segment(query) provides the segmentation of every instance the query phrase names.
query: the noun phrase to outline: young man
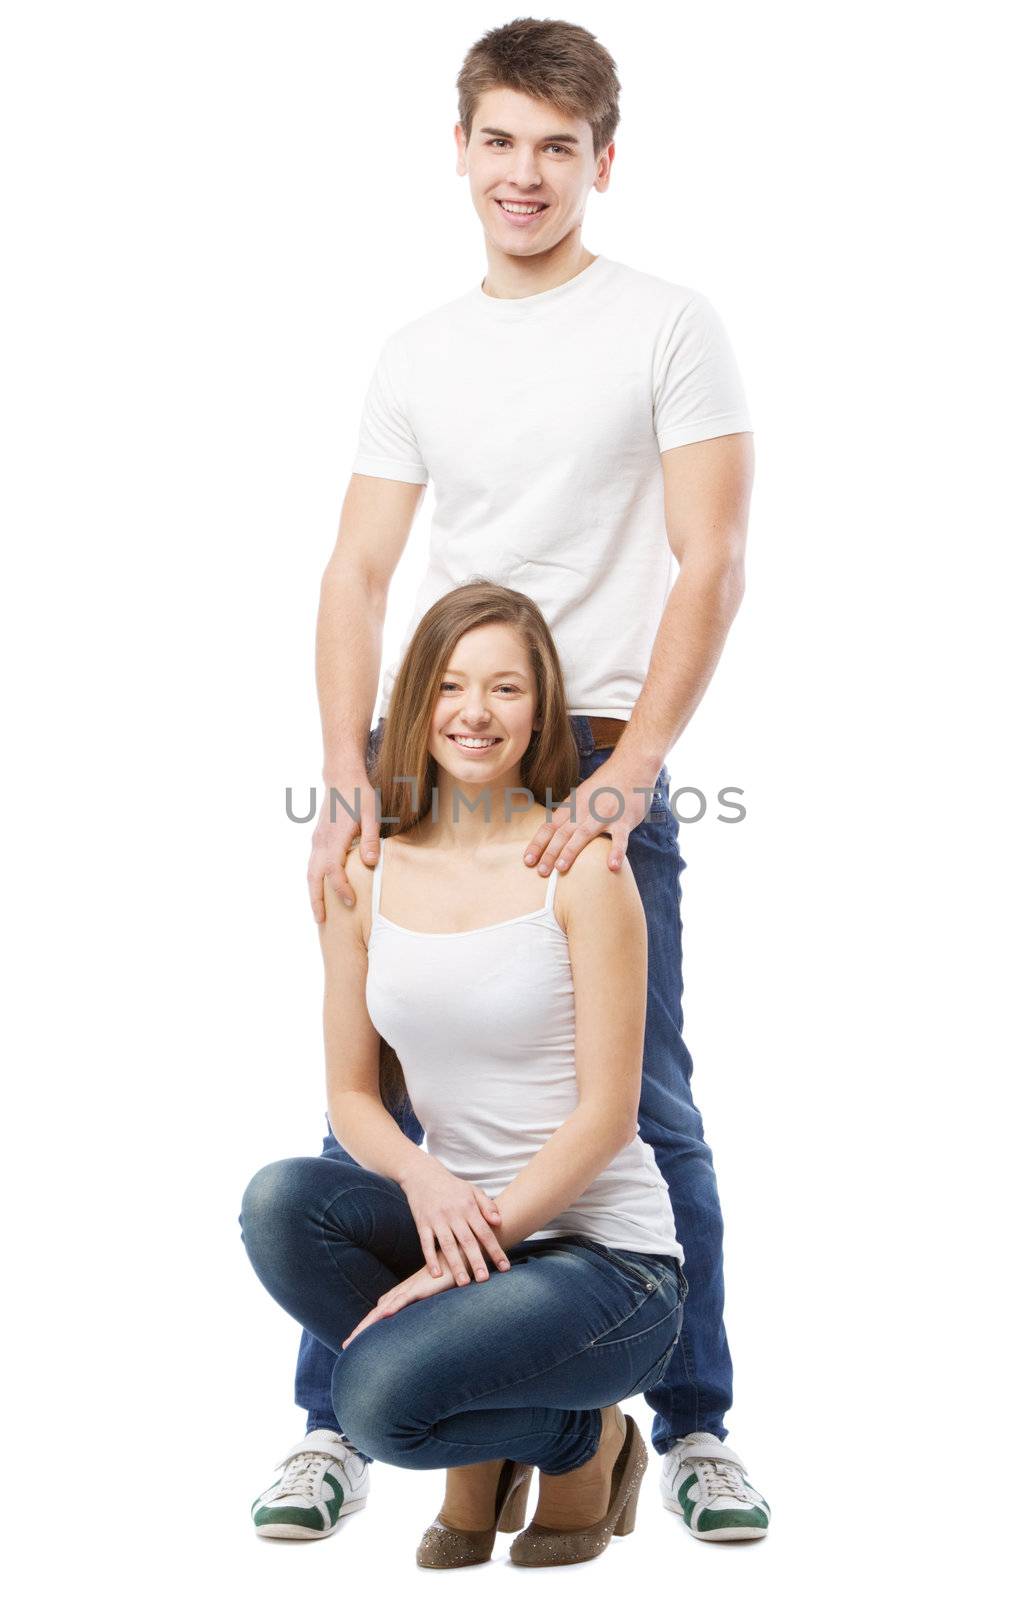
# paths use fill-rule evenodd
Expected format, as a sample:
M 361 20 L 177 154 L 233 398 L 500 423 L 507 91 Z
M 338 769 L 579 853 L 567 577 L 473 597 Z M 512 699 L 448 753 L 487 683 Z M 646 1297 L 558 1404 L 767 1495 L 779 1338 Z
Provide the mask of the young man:
M 316 664 L 325 740 L 324 781 L 353 802 L 357 786 L 364 796 L 359 828 L 340 806 L 334 823 L 324 802 L 308 875 L 314 914 L 322 922 L 324 893 L 354 899 L 343 864 L 357 830 L 367 866 L 378 860 L 379 833 L 367 771 L 367 739 L 379 739 L 395 670 L 386 673 L 380 718 L 371 735 L 388 586 L 429 479 L 438 497 L 428 563 L 404 640 L 436 597 L 469 577 L 484 576 L 529 594 L 543 610 L 561 656 L 581 762 L 574 821 L 563 806 L 538 830 L 524 856 L 542 874 L 568 866 L 597 833 L 611 833 L 611 871 L 627 850 L 647 913 L 650 957 L 640 1134 L 652 1145 L 670 1190 L 689 1286 L 682 1337 L 663 1383 L 645 1397 L 657 1413 L 651 1441 L 662 1458 L 662 1500 L 702 1540 L 762 1537 L 770 1512 L 724 1438 L 732 1370 L 723 1323 L 722 1224 L 713 1165 L 690 1089 L 691 1059 L 682 1039 L 679 822 L 666 807 L 665 754 L 677 741 L 708 686 L 742 595 L 744 542 L 753 471 L 751 424 L 727 335 L 706 297 L 586 250 L 580 235 L 589 192 L 609 188 L 620 89 L 612 58 L 586 29 L 554 20 L 518 19 L 485 35 L 469 50 L 458 79 L 457 171 L 467 177 L 486 243 L 487 276 L 467 294 L 400 328 L 385 343 L 365 401 L 360 439 L 336 547 L 323 578 Z M 335 1353 L 305 1334 L 294 1391 L 310 1429 L 280 1465 L 283 1473 L 252 1505 L 258 1533 L 321 1538 L 366 1501 L 368 1466 L 339 1431 L 329 1398 Z M 323 1157 L 348 1161 L 327 1127 Z M 609 785 L 626 800 L 605 796 L 589 814 L 588 795 Z M 419 1144 L 423 1132 L 413 1117 L 403 1128 Z

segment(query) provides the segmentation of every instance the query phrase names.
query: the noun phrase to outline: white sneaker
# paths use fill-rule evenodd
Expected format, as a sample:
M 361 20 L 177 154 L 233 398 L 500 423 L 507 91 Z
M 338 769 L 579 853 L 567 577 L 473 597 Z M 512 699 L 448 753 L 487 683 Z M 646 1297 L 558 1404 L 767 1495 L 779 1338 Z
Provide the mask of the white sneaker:
M 662 1499 L 667 1509 L 683 1517 L 689 1530 L 696 1538 L 713 1541 L 745 1540 L 765 1537 L 770 1519 L 770 1506 L 748 1481 L 743 1464 L 737 1453 L 711 1433 L 696 1432 L 676 1441 L 663 1456 L 660 1484 Z
M 268 1538 L 309 1539 L 330 1536 L 341 1518 L 364 1507 L 368 1495 L 369 1468 L 343 1434 L 324 1429 L 311 1430 L 278 1465 L 283 1474 L 252 1503 L 251 1513 L 257 1534 Z

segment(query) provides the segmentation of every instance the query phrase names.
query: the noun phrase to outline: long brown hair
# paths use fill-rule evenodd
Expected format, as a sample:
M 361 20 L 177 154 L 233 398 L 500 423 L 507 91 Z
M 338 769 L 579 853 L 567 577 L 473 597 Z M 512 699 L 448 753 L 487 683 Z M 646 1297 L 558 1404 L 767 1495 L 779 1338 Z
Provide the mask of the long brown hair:
M 570 720 L 563 677 L 553 638 L 542 613 L 528 595 L 484 579 L 471 579 L 444 594 L 423 615 L 406 650 L 393 685 L 379 747 L 366 764 L 370 782 L 380 793 L 381 837 L 408 831 L 430 812 L 433 792 L 438 782 L 437 764 L 428 747 L 436 701 L 456 644 L 468 631 L 494 622 L 508 625 L 517 633 L 527 651 L 537 685 L 536 714 L 541 722 L 520 762 L 520 784 L 538 804 L 555 808 L 579 782 L 579 756 Z M 396 1115 L 409 1100 L 400 1061 L 391 1046 L 381 1039 L 380 1062 L 380 1092 L 385 1105 Z

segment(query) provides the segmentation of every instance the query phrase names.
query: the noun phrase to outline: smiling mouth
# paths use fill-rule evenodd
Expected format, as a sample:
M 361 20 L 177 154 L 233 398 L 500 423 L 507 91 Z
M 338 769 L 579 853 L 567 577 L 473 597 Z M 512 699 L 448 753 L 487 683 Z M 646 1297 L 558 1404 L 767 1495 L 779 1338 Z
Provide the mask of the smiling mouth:
M 508 216 L 526 216 L 537 215 L 548 208 L 547 203 L 539 202 L 520 203 L 516 202 L 508 202 L 498 198 L 495 202 Z
M 463 749 L 476 750 L 492 748 L 501 742 L 500 738 L 491 737 L 481 740 L 472 739 L 468 736 L 446 735 L 450 740 Z

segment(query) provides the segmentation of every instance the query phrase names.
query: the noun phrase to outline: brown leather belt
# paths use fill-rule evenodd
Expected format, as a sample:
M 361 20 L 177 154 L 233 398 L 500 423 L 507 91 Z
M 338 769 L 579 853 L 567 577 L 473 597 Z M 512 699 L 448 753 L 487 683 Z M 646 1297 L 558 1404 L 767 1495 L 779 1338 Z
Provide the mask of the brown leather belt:
M 594 749 L 614 747 L 620 738 L 627 724 L 627 720 L 610 717 L 588 716 L 585 720 L 589 723 L 594 743 Z

